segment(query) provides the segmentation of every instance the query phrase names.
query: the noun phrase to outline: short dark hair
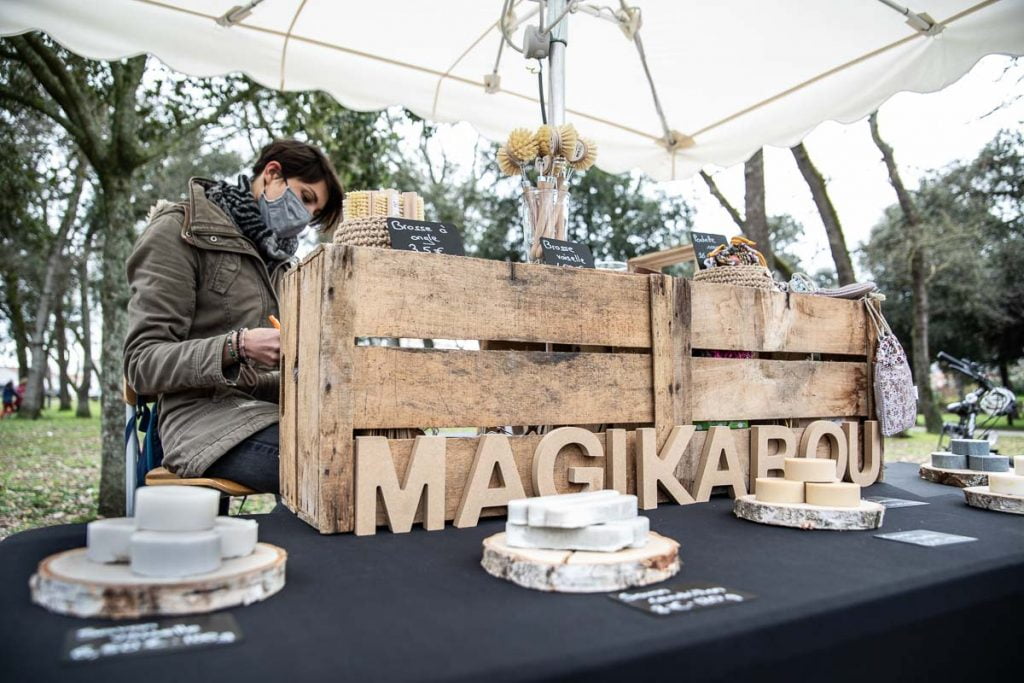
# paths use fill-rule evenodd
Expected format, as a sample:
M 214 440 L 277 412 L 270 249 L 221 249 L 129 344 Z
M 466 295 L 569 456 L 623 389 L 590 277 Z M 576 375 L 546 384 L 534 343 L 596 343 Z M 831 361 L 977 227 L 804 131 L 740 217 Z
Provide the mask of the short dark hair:
M 312 220 L 311 225 L 317 228 L 332 228 L 341 220 L 344 190 L 333 165 L 329 159 L 319 148 L 308 143 L 292 139 L 280 139 L 273 141 L 261 149 L 259 156 L 253 167 L 253 181 L 261 174 L 269 162 L 276 161 L 281 165 L 282 175 L 286 178 L 296 178 L 305 182 L 314 183 L 325 180 L 327 188 L 327 199 L 325 205 Z

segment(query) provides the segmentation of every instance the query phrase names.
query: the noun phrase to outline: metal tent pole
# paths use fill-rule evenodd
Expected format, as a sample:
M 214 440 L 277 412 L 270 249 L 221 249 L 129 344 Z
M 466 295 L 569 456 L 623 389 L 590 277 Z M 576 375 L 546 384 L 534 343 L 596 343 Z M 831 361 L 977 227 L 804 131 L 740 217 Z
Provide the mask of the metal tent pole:
M 568 16 L 566 12 L 568 0 L 548 0 L 546 17 L 545 21 L 548 28 L 558 21 L 550 33 L 550 43 L 548 77 L 549 82 L 548 117 L 548 124 L 559 126 L 565 124 L 565 54 L 567 42 Z

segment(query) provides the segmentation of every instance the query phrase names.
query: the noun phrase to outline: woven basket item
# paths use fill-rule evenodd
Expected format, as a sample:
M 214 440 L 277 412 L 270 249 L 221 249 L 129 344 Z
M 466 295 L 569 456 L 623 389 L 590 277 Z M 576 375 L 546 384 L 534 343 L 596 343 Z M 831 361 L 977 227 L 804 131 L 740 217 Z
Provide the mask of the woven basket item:
M 762 266 L 738 265 L 736 266 L 721 266 L 699 271 L 693 277 L 693 281 L 757 288 L 769 290 L 775 290 L 776 286 L 770 272 Z
M 339 224 L 335 231 L 333 239 L 334 243 L 354 246 L 390 248 L 390 237 L 386 226 L 387 216 L 375 216 L 374 217 L 346 220 Z

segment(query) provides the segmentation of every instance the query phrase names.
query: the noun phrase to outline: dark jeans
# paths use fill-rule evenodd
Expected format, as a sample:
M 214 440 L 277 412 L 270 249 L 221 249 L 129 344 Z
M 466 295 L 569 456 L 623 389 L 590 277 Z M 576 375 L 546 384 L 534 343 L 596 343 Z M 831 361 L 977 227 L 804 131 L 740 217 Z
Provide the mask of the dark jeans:
M 216 461 L 204 472 L 203 476 L 228 479 L 263 493 L 279 494 L 279 425 L 276 423 L 255 433 L 235 446 Z

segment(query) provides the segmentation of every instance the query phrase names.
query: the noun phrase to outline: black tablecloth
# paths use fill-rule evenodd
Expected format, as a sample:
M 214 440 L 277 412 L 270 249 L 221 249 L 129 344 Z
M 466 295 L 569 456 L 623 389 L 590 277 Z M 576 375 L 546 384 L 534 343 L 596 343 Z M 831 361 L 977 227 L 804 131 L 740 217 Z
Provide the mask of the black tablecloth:
M 966 507 L 961 491 L 916 480 L 916 465 L 888 465 L 887 482 L 870 488 L 866 494 L 927 501 L 929 505 L 886 510 L 884 532 L 925 528 L 977 537 L 977 542 L 928 549 L 874 538 L 875 532 L 811 532 L 758 525 L 733 518 L 728 498 L 684 507 L 666 505 L 649 513 L 653 530 L 681 541 L 682 572 L 670 582 L 707 580 L 759 596 L 749 604 L 658 618 L 617 603 L 605 595 L 544 594 L 489 577 L 480 567 L 481 539 L 502 529 L 502 521 L 484 521 L 478 528 L 393 535 L 382 531 L 373 537 L 321 536 L 285 511 L 259 516 L 261 538 L 288 550 L 287 587 L 264 603 L 232 609 L 245 638 L 240 644 L 187 652 L 73 664 L 60 662 L 60 643 L 71 628 L 108 622 L 56 616 L 30 604 L 27 583 L 39 560 L 53 552 L 84 545 L 84 525 L 70 525 L 16 534 L 0 545 L 0 681 L 226 681 L 521 680 L 723 680 L 755 675 L 758 680 L 947 680 L 963 676 L 1007 674 L 1019 681 L 1024 600 L 1024 518 Z

